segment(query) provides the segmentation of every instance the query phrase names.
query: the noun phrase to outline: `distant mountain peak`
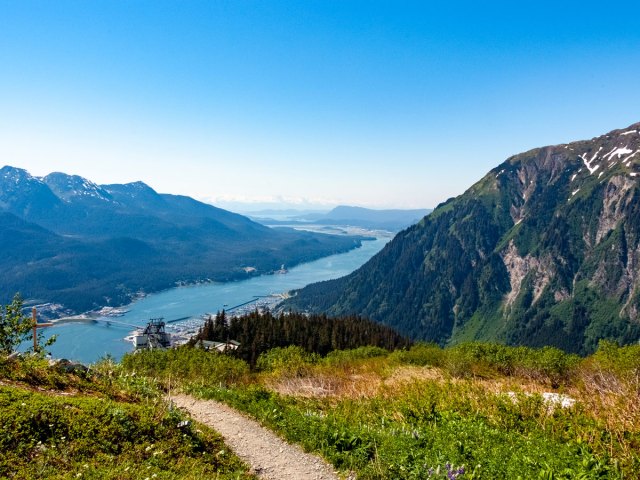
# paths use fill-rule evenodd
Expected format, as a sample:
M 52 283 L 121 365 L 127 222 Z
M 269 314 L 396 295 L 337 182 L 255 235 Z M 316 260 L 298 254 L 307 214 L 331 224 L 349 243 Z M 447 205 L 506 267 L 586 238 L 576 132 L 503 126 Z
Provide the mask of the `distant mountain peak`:
M 23 169 L 10 166 L 5 166 L 0 171 L 0 208 L 18 215 L 22 215 L 25 211 L 29 211 L 36 205 L 49 209 L 55 206 L 60 201 L 42 180 L 31 175 L 30 173 Z
M 58 172 L 53 172 L 42 179 L 51 189 L 56 195 L 66 201 L 70 201 L 77 198 L 89 199 L 93 199 L 110 202 L 113 200 L 110 194 L 103 188 L 91 181 L 83 177 L 76 175 L 70 175 Z
M 129 197 L 135 198 L 141 196 L 151 196 L 155 197 L 159 195 L 152 187 L 141 181 L 137 181 L 124 184 L 115 184 L 101 185 L 101 188 L 112 194 L 118 193 L 119 194 L 123 194 Z
M 136 182 L 131 182 L 124 185 L 139 190 L 150 190 L 154 192 L 155 194 L 155 190 L 145 183 L 141 181 L 134 181 Z
M 4 182 L 11 181 L 17 183 L 25 181 L 42 183 L 42 181 L 36 177 L 32 176 L 27 170 L 6 165 L 0 171 L 0 177 Z

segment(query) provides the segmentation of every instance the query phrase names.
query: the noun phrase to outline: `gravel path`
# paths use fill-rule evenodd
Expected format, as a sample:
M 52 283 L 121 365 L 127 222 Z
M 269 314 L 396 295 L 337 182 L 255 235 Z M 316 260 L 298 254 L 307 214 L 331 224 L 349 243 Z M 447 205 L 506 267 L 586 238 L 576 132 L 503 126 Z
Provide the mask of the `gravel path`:
M 247 418 L 224 404 L 210 400 L 201 400 L 185 395 L 170 396 L 174 405 L 187 411 L 195 419 L 202 423 L 211 427 L 220 433 L 229 447 L 243 460 L 252 467 L 252 471 L 260 478 L 278 480 L 335 480 L 339 478 L 330 466 L 319 457 L 303 452 L 301 448 L 287 443 L 270 431 L 265 429 L 255 421 Z

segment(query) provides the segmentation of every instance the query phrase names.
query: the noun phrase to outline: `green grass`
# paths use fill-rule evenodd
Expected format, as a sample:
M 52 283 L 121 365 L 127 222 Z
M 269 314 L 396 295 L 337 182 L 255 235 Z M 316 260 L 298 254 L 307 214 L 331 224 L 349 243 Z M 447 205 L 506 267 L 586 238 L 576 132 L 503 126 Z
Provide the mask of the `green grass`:
M 548 347 L 540 349 L 485 343 L 468 343 L 445 349 L 433 344 L 417 344 L 410 349 L 391 352 L 372 347 L 333 352 L 323 358 L 294 347 L 269 351 L 256 362 L 261 370 L 251 371 L 245 362 L 220 354 L 187 348 L 126 356 L 120 365 L 106 360 L 86 374 L 71 375 L 46 367 L 42 361 L 0 362 L 0 376 L 5 379 L 0 391 L 0 478 L 194 478 L 251 478 L 239 460 L 230 454 L 216 433 L 189 423 L 180 412 L 169 410 L 159 395 L 168 388 L 222 401 L 254 417 L 287 439 L 325 457 L 345 476 L 355 471 L 359 480 L 446 478 L 428 476 L 429 468 L 444 470 L 447 463 L 466 470 L 458 479 L 635 479 L 640 466 L 640 346 L 619 347 L 604 342 L 593 356 L 583 358 Z M 572 409 L 553 408 L 544 402 L 540 392 L 566 393 L 579 401 Z M 308 394 L 307 385 L 322 385 L 321 393 Z
M 392 352 L 362 349 L 333 353 L 325 358 L 306 358 L 297 351 L 274 350 L 265 355 L 262 372 L 252 373 L 246 381 L 230 385 L 196 382 L 183 385 L 193 395 L 219 400 L 249 414 L 287 439 L 323 456 L 343 473 L 356 472 L 359 479 L 423 479 L 430 468 L 443 468 L 448 463 L 466 468 L 460 479 L 605 479 L 633 479 L 640 468 L 640 415 L 636 407 L 639 393 L 636 382 L 640 347 L 618 347 L 605 343 L 597 354 L 586 359 L 551 348 L 506 347 L 498 344 L 472 343 L 444 349 L 435 345 L 419 344 L 409 350 Z M 332 377 L 335 385 L 351 382 L 353 388 L 339 390 L 333 395 L 311 397 L 304 395 L 278 393 L 280 385 L 295 385 L 298 380 L 325 382 Z M 572 409 L 553 408 L 544 403 L 540 391 L 562 392 L 577 396 L 579 403 Z M 593 383 L 606 372 L 608 384 L 615 379 L 620 390 L 615 392 Z M 362 379 L 375 378 L 381 382 L 378 389 L 363 389 Z M 394 382 L 394 377 L 408 370 L 417 376 Z
M 226 448 L 220 436 L 210 429 L 193 424 L 180 412 L 167 406 L 153 380 L 123 372 L 120 365 L 104 362 L 88 373 L 80 375 L 65 373 L 36 358 L 16 361 L 0 361 L 0 413 L 0 479 L 59 479 L 74 478 L 97 479 L 249 479 L 248 468 Z
M 123 370 L 143 378 L 148 378 L 161 383 L 165 389 L 170 389 L 172 385 L 195 384 L 207 386 L 233 385 L 245 381 L 249 375 L 249 367 L 247 363 L 227 355 L 216 355 L 198 348 L 185 347 L 177 349 L 161 350 L 141 350 L 135 354 L 125 355 L 121 362 Z
M 551 472 L 558 478 L 624 478 L 623 471 L 601 447 L 595 450 L 575 432 L 596 432 L 600 428 L 581 412 L 556 410 L 552 415 L 539 397 L 520 396 L 515 403 L 510 397 L 490 395 L 467 384 L 417 382 L 399 391 L 389 392 L 385 396 L 369 399 L 316 400 L 288 398 L 261 388 L 233 390 L 217 389 L 203 389 L 198 392 L 203 397 L 221 400 L 252 415 L 293 442 L 301 444 L 305 449 L 319 452 L 341 470 L 358 472 L 358 479 L 424 478 L 428 469 L 449 463 L 467 468 L 467 478 L 497 479 L 502 478 L 537 478 L 541 472 Z

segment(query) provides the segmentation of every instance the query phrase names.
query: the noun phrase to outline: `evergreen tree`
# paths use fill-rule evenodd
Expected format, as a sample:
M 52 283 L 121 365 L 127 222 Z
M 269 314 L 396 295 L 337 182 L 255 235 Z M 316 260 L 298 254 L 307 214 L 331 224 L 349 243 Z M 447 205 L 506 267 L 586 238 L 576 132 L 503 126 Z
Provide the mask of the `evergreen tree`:
M 333 318 L 322 315 L 308 315 L 292 312 L 274 315 L 270 312 L 261 313 L 256 311 L 239 317 L 228 318 L 224 311 L 207 319 L 194 341 L 205 340 L 225 342 L 229 340 L 239 341 L 240 347 L 232 353 L 254 366 L 260 354 L 274 348 L 295 345 L 303 348 L 309 352 L 325 355 L 334 350 L 350 349 L 365 346 L 375 346 L 391 350 L 409 346 L 410 342 L 390 328 L 356 316 Z

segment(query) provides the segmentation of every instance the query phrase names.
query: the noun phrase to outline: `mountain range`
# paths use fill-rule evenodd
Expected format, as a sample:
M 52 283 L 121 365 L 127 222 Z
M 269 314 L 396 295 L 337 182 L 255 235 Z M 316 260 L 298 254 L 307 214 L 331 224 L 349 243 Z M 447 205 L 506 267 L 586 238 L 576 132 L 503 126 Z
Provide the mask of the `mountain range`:
M 251 215 L 253 219 L 266 225 L 314 224 L 319 225 L 349 226 L 370 229 L 377 229 L 397 232 L 417 222 L 432 210 L 426 209 L 390 209 L 384 210 L 342 205 L 334 208 L 328 212 L 307 212 L 287 216 L 287 220 L 269 218 L 269 213 L 263 213 L 261 218 L 258 214 Z
M 189 197 L 158 193 L 142 182 L 108 185 L 99 185 L 78 176 L 55 172 L 39 179 L 22 169 L 6 166 L 0 169 L 0 295 L 3 302 L 19 291 L 27 299 L 60 304 L 75 313 L 107 305 L 123 305 L 139 292 L 152 292 L 179 284 L 206 281 L 231 281 L 278 270 L 282 264 L 289 266 L 358 247 L 361 240 L 357 237 L 326 235 L 289 229 L 271 229 L 240 215 L 199 202 Z
M 448 345 L 466 340 L 497 340 L 511 344 L 537 346 L 551 345 L 579 353 L 592 352 L 602 338 L 630 344 L 640 338 L 640 123 L 592 139 L 534 149 L 508 158 L 460 196 L 444 202 L 421 221 L 401 232 L 377 255 L 348 277 L 307 286 L 284 305 L 289 308 L 334 314 L 360 314 L 390 326 L 414 338 Z

